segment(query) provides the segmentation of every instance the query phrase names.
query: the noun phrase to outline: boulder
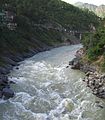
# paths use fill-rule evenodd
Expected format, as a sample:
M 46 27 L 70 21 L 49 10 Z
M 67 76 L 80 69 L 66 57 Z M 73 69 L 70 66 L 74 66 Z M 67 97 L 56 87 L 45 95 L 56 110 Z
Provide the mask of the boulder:
M 71 68 L 74 69 L 80 69 L 80 65 L 81 67 L 80 62 L 79 60 L 81 59 L 75 58 L 74 58 L 72 62 L 72 64 Z
M 14 93 L 12 89 L 8 87 L 7 87 L 3 89 L 2 92 L 4 99 L 8 99 L 14 97 Z
M 71 61 L 69 61 L 69 65 L 73 65 L 73 60 Z

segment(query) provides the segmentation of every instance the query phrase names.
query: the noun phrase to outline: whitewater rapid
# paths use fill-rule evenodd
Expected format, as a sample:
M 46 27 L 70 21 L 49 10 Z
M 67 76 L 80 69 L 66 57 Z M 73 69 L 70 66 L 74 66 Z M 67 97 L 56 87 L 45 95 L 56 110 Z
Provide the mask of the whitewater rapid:
M 15 80 L 16 84 L 12 86 L 15 91 L 15 97 L 9 100 L 5 101 L 1 100 L 0 103 L 0 120 L 105 120 L 105 105 L 104 101 L 98 98 L 96 98 L 86 86 L 84 82 L 81 80 L 83 79 L 85 75 L 81 72 L 77 70 L 73 70 L 69 67 L 70 68 L 66 68 L 66 67 L 71 59 L 72 60 L 75 56 L 75 51 L 82 47 L 81 45 L 73 45 L 69 46 L 66 46 L 52 49 L 52 50 L 44 52 L 39 53 L 33 57 L 29 58 L 24 61 L 19 63 L 18 70 L 16 66 L 14 68 L 9 75 L 9 79 Z

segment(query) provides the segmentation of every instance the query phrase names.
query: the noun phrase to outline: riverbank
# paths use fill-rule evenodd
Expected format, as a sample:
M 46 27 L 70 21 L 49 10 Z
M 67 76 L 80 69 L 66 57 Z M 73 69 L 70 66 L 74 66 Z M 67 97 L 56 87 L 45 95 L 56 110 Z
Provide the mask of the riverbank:
M 7 63 L 4 67 L 0 67 L 0 98 L 7 99 L 8 99 L 14 96 L 15 93 L 14 92 L 11 88 L 11 86 L 10 88 L 11 84 L 15 84 L 15 83 L 14 81 L 10 81 L 8 78 L 8 75 L 15 65 L 16 66 L 17 66 L 16 70 L 17 68 L 18 70 L 18 63 L 22 61 L 23 61 L 27 58 L 31 57 L 40 52 L 47 51 L 51 50 L 51 49 L 63 46 L 67 46 L 70 44 L 68 43 L 61 43 L 63 44 L 59 44 L 52 46 L 48 46 L 44 48 L 35 50 L 31 50 L 30 52 L 22 54 L 16 56 L 10 55 L 8 57 L 6 56 L 5 58 Z
M 76 69 L 80 70 L 84 72 L 86 76 L 83 80 L 91 90 L 93 94 L 100 98 L 105 99 L 105 74 L 99 71 L 98 70 L 96 66 L 94 66 L 88 62 L 87 61 L 83 62 L 83 60 L 82 60 L 85 55 L 85 51 L 84 48 L 81 48 L 81 49 L 77 51 L 75 56 L 76 56 L 73 60 L 69 62 L 69 66 L 70 64 L 72 69 Z
M 46 46 L 42 48 L 34 49 L 32 49 L 26 53 L 26 52 L 14 55 L 10 54 L 3 56 L 0 57 L 2 58 L 3 57 L 4 60 L 5 58 L 6 64 L 4 66 L 0 66 L 0 76 L 9 74 L 10 70 L 12 70 L 14 66 L 18 66 L 18 63 L 25 60 L 25 59 L 33 56 L 40 52 L 47 51 L 51 50 L 51 49 L 63 46 L 67 46 L 71 44 L 67 43 L 69 44 L 65 43 L 60 43 L 62 44 L 58 44 L 53 46 Z M 74 43 L 77 44 L 79 43 Z
M 41 48 L 43 49 L 39 48 L 41 49 L 31 50 L 27 53 L 22 53 L 21 55 L 21 53 L 17 55 L 15 55 L 15 56 L 11 54 L 4 56 L 2 57 L 6 60 L 6 64 L 3 66 L 1 67 L 0 65 L 0 98 L 4 99 L 8 99 L 12 97 L 14 97 L 15 93 L 14 92 L 11 88 L 11 84 L 15 84 L 15 82 L 9 80 L 7 75 L 8 75 L 15 65 L 16 67 L 17 65 L 17 70 L 18 68 L 18 62 L 25 60 L 27 58 L 31 57 L 36 54 L 43 51 L 49 50 L 53 47 L 48 47 L 44 48 Z
M 1 103 L 0 113 L 0 118 L 4 120 L 9 117 L 12 120 L 16 119 L 25 120 L 32 118 L 32 120 L 39 119 L 43 120 L 44 119 L 49 119 L 49 120 L 53 119 L 57 119 L 57 120 L 61 119 L 65 120 L 66 119 L 90 119 L 94 120 L 95 118 L 103 120 L 104 116 L 104 110 L 105 106 L 100 99 L 97 98 L 89 92 L 89 91 L 83 83 L 82 80 L 84 77 L 84 73 L 78 70 L 74 70 L 67 68 L 66 67 L 69 61 L 73 59 L 76 51 L 81 48 L 81 45 L 73 45 L 69 46 L 64 46 L 57 48 L 55 48 L 49 51 L 41 52 L 30 58 L 26 59 L 22 62 L 20 62 L 18 67 L 19 69 L 14 68 L 9 75 L 9 79 L 15 81 L 16 85 L 11 86 L 16 93 L 14 97 L 7 102 Z M 101 105 L 103 108 L 102 110 L 100 107 Z M 97 100 L 100 103 L 96 103 Z M 4 115 L 5 113 L 5 117 L 4 119 Z M 100 105 L 99 107 L 97 106 Z M 91 112 L 91 117 L 90 115 Z

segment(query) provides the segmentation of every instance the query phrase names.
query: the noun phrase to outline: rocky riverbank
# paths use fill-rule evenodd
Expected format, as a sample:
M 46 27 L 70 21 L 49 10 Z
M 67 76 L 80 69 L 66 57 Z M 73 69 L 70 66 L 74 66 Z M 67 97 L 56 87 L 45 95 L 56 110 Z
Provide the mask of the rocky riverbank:
M 0 65 L 0 76 L 3 75 L 7 75 L 10 71 L 10 69 L 11 71 L 13 67 L 18 65 L 18 62 L 23 61 L 23 60 L 32 56 L 38 53 L 46 50 L 49 50 L 53 47 L 50 47 L 46 46 L 48 47 L 44 48 L 33 49 L 27 52 L 19 53 L 15 54 L 15 55 L 10 53 L 10 54 L 1 55 L 0 57 L 3 59 L 4 63 L 1 67 Z
M 92 91 L 93 94 L 100 98 L 101 98 L 105 99 L 105 74 L 103 74 L 97 71 L 96 67 L 91 65 L 91 64 L 88 63 L 88 62 L 84 64 L 82 61 L 82 57 L 84 56 L 85 52 L 83 48 L 81 48 L 81 49 L 77 51 L 75 56 L 76 56 L 73 60 L 69 62 L 69 66 L 70 65 L 72 69 L 77 69 L 82 71 L 85 72 L 86 77 L 82 80 L 87 84 L 87 88 L 88 86 Z
M 15 84 L 15 83 L 14 81 L 10 81 L 8 78 L 8 76 L 9 72 L 13 69 L 14 65 L 15 67 L 16 65 L 18 70 L 18 62 L 23 61 L 23 60 L 32 56 L 40 52 L 52 49 L 52 48 L 61 46 L 64 44 L 56 46 L 43 48 L 41 49 L 42 48 L 38 49 L 32 50 L 27 53 L 20 54 L 16 55 L 8 54 L 10 55 L 4 55 L 6 56 L 2 58 L 6 61 L 6 64 L 3 66 L 1 67 L 0 65 L 0 98 L 5 100 L 10 98 L 14 97 L 15 93 L 14 92 L 11 88 L 11 84 Z
M 105 100 L 105 74 L 98 73 L 97 71 L 93 72 L 88 72 L 87 71 L 86 76 L 83 80 L 85 83 L 86 81 L 87 87 L 89 87 L 91 89 L 93 94 L 100 98 L 104 98 Z
M 18 68 L 18 62 L 23 61 L 23 60 L 32 56 L 40 52 L 46 51 L 51 49 L 54 48 L 66 45 L 70 45 L 66 43 L 63 43 L 58 45 L 52 46 L 43 46 L 43 48 L 39 48 L 32 50 L 31 50 L 27 53 L 22 53 L 14 55 L 10 54 L 6 54 L 4 58 L 4 56 L 0 56 L 3 58 L 4 61 L 5 59 L 6 63 L 4 66 L 1 67 L 0 65 L 0 98 L 7 99 L 8 99 L 14 96 L 15 94 L 13 90 L 11 88 L 11 84 L 15 84 L 15 82 L 13 81 L 8 80 L 8 76 L 7 76 L 11 70 L 12 70 L 14 66 L 17 66 L 17 70 Z
M 14 96 L 14 92 L 10 87 L 11 84 L 15 84 L 15 82 L 8 80 L 8 77 L 3 75 L 1 75 L 0 78 L 0 98 L 3 98 L 5 100 L 10 98 Z

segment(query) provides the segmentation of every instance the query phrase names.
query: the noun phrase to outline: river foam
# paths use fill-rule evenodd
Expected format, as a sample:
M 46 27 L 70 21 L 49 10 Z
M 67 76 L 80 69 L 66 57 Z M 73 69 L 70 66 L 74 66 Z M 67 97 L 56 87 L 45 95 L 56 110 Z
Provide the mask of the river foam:
M 15 91 L 16 94 L 14 98 L 10 99 L 9 101 L 3 102 L 1 100 L 0 106 L 1 110 L 0 111 L 0 120 L 105 120 L 104 112 L 104 108 L 97 107 L 100 105 L 105 106 L 103 101 L 99 99 L 92 95 L 88 88 L 86 88 L 86 86 L 82 81 L 83 76 L 84 78 L 84 74 L 82 72 L 75 70 L 71 70 L 70 68 L 66 68 L 66 67 L 70 60 L 74 57 L 75 53 L 75 51 L 81 47 L 81 45 L 75 45 L 73 46 L 69 46 L 57 48 L 50 51 L 40 53 L 20 63 L 19 67 L 18 65 L 19 70 L 14 67 L 14 70 L 10 72 L 9 79 L 14 80 L 17 84 L 12 86 Z M 95 101 L 98 101 L 98 106 L 97 104 Z

